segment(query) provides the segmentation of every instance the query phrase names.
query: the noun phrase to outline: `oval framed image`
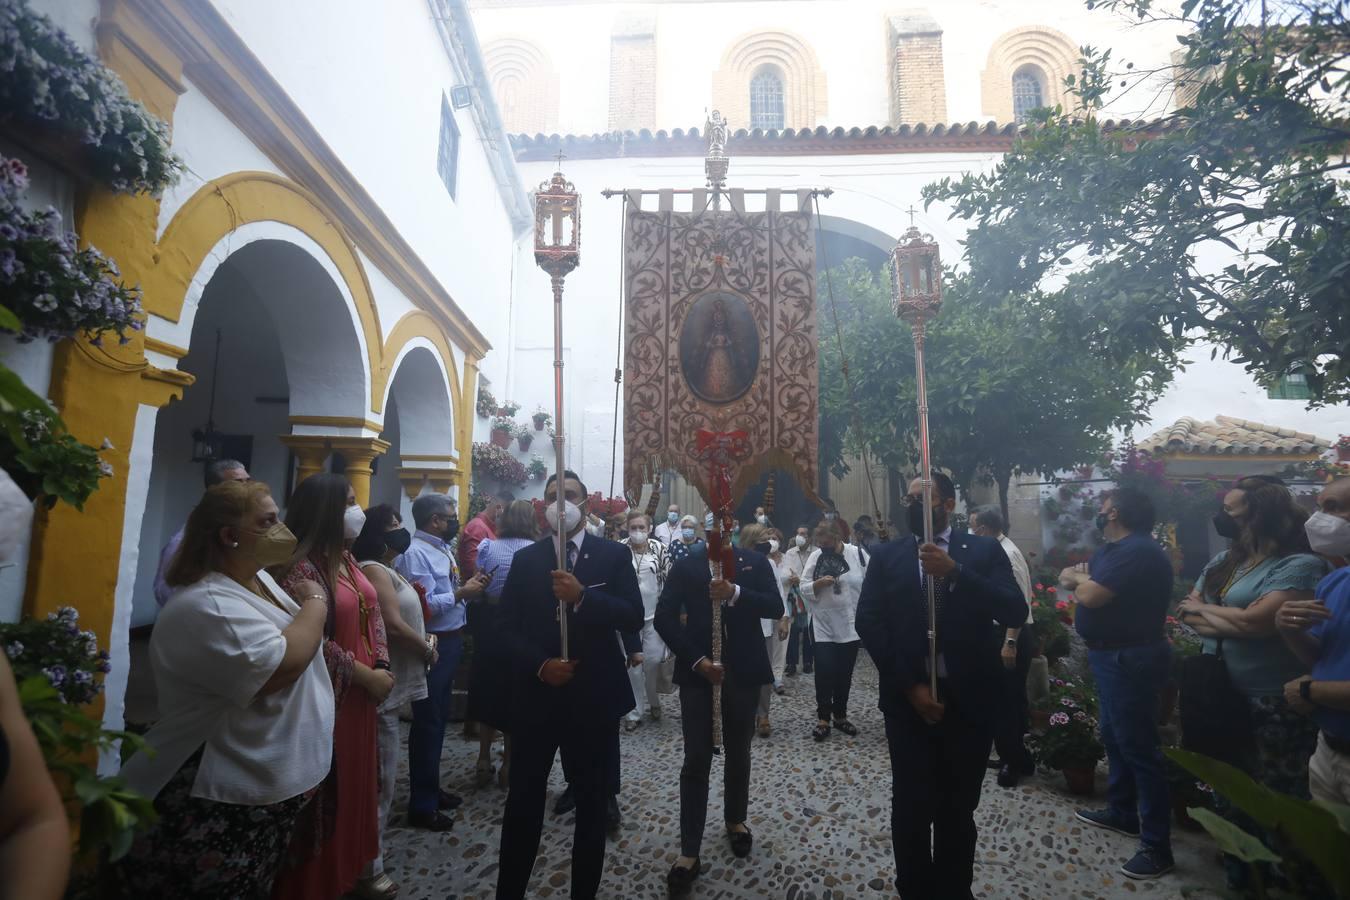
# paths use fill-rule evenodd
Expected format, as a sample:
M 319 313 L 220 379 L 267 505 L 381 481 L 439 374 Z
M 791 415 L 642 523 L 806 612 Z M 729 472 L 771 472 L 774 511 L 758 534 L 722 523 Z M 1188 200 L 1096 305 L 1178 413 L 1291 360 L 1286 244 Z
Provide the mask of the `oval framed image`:
M 760 334 L 749 305 L 741 295 L 724 289 L 714 289 L 700 296 L 690 306 L 679 335 L 679 357 L 684 380 L 694 395 L 705 402 L 719 405 L 733 402 L 743 396 L 752 386 L 758 373 L 760 358 Z

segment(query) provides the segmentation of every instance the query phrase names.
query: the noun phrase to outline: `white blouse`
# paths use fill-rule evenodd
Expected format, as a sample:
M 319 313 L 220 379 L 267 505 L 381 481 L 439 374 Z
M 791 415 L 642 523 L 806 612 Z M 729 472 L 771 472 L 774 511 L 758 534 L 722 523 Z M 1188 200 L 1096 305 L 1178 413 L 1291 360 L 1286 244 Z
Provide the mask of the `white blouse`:
M 856 612 L 865 569 L 858 547 L 844 543 L 841 550 L 850 571 L 835 579 L 840 592 L 836 594 L 833 586 L 817 593 L 812 587 L 816 579 L 815 570 L 821 556 L 820 548 L 814 549 L 805 564 L 800 583 L 801 594 L 812 615 L 814 637 L 816 641 L 844 643 L 860 640 L 855 628 Z
M 258 580 L 285 609 L 281 609 L 221 573 L 211 573 L 194 584 L 177 589 L 157 619 L 149 647 L 162 716 L 145 737 L 153 755 L 140 751 L 127 762 L 121 772 L 132 788 L 153 799 L 200 747 L 204 751 L 191 793 L 193 797 L 243 805 L 270 805 L 298 795 L 321 783 L 330 769 L 335 711 L 334 693 L 320 646 L 305 672 L 288 687 L 259 697 L 258 693 L 283 661 L 287 643 L 281 631 L 290 625 L 300 608 L 266 572 L 259 571 Z
M 400 708 L 405 702 L 421 700 L 428 696 L 426 675 L 427 669 L 424 656 L 410 651 L 402 643 L 390 640 L 389 647 L 391 672 L 395 679 L 394 688 L 378 709 L 382 712 Z M 374 560 L 369 560 L 359 563 L 363 571 L 374 566 L 384 570 L 394 585 L 399 613 L 404 622 L 425 640 L 426 636 L 421 600 L 415 588 L 393 568 Z
M 785 610 L 790 609 L 788 599 L 789 587 L 788 580 L 792 573 L 784 557 L 777 561 L 770 555 L 768 560 L 774 573 L 781 599 Z M 775 635 L 778 623 L 782 619 L 761 619 L 761 623 L 764 637 L 768 638 Z

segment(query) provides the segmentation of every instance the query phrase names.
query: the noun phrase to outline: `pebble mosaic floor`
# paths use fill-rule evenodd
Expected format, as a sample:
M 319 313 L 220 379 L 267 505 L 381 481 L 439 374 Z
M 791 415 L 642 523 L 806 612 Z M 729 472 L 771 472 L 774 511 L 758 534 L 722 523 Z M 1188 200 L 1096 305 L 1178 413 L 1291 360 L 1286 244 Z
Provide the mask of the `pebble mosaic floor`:
M 895 897 L 889 829 L 889 766 L 881 714 L 875 707 L 876 675 L 863 655 L 855 675 L 851 719 L 862 731 L 855 739 L 835 733 L 821 745 L 810 740 L 815 711 L 811 676 L 788 679 L 789 694 L 773 698 L 773 736 L 753 743 L 750 823 L 757 843 L 750 859 L 735 860 L 720 829 L 720 770 L 716 763 L 701 875 L 692 896 L 709 900 L 838 900 Z M 1035 776 L 1011 791 L 998 786 L 989 770 L 977 817 L 980 839 L 973 893 L 981 898 L 1179 898 L 1184 890 L 1221 887 L 1221 869 L 1206 835 L 1175 834 L 1176 871 L 1154 882 L 1132 882 L 1118 871 L 1135 847 L 1127 837 L 1079 825 L 1072 812 L 1083 800 L 1069 795 L 1059 774 Z M 404 827 L 402 814 L 407 790 L 406 771 L 401 772 L 393 821 L 386 834 L 388 872 L 401 885 L 400 900 L 466 900 L 492 897 L 497 873 L 497 848 L 505 791 L 495 786 L 479 789 L 472 784 L 478 742 L 462 739 L 457 726 L 445 742 L 444 784 L 465 797 L 453 831 L 443 835 Z M 681 762 L 678 698 L 670 696 L 663 701 L 664 718 L 622 735 L 623 787 L 620 802 L 624 820 L 618 840 L 610 840 L 600 895 L 609 898 L 665 898 L 665 875 L 678 855 L 678 772 Z M 540 852 L 531 884 L 531 897 L 568 898 L 572 816 L 552 816 L 551 804 L 563 787 L 560 765 L 555 765 Z M 1098 774 L 1098 796 L 1087 805 L 1104 805 L 1105 774 Z M 1218 896 L 1207 889 L 1190 896 Z

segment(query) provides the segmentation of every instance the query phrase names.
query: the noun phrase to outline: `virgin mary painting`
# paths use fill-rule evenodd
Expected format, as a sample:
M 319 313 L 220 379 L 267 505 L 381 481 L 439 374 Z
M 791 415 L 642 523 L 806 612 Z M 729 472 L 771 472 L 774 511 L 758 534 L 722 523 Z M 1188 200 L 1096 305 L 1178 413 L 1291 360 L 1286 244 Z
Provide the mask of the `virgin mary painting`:
M 716 404 L 729 403 L 744 395 L 753 384 L 759 363 L 760 337 L 750 309 L 742 297 L 721 291 L 705 294 L 693 303 L 685 319 L 679 339 L 680 360 L 684 378 L 692 392 L 703 401 Z

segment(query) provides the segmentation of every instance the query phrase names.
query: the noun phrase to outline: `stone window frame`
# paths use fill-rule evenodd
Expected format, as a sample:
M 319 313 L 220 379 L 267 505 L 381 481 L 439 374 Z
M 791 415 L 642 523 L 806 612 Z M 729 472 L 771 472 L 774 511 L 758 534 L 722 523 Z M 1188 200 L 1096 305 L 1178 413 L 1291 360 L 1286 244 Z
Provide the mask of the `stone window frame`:
M 1013 102 L 1013 119 L 1018 125 L 1025 122 L 1029 113 L 1034 109 L 1045 107 L 1045 99 L 1048 94 L 1046 74 L 1036 63 L 1025 63 L 1017 68 L 1012 74 L 1011 83 Z M 1021 79 L 1029 80 L 1034 88 L 1035 101 L 1024 109 L 1019 110 L 1019 83 Z
M 752 78 L 767 66 L 773 66 L 781 74 L 783 89 L 784 129 L 815 128 L 827 113 L 827 79 L 814 51 L 801 37 L 786 31 L 755 31 L 730 43 L 712 80 L 713 107 L 721 111 L 733 129 L 750 128 L 750 86 Z
M 1031 65 L 1041 74 L 1042 104 L 1049 107 L 1059 105 L 1069 109 L 1074 101 L 1065 84 L 1067 75 L 1081 75 L 1079 64 L 1080 51 L 1072 39 L 1061 31 L 1045 26 L 1032 25 L 1012 29 L 999 36 L 991 46 L 981 78 L 983 114 L 1000 123 L 1015 122 L 1012 85 L 1014 75 Z
M 750 83 L 750 118 L 751 128 L 771 129 L 780 130 L 786 126 L 785 78 L 782 71 L 775 64 L 767 63 L 758 68 L 752 76 Z M 770 107 L 775 105 L 777 109 L 765 109 L 757 110 L 755 106 L 767 103 Z M 770 78 L 774 84 L 766 91 L 757 86 L 766 84 Z M 763 120 L 773 118 L 778 124 L 763 124 Z M 757 98 L 757 93 L 763 93 L 767 96 Z
M 493 95 L 500 103 L 505 94 L 503 83 L 511 79 L 518 83 L 519 106 L 513 112 L 501 107 L 503 124 L 508 133 L 551 134 L 558 130 L 559 104 L 559 84 L 556 70 L 546 50 L 536 42 L 517 36 L 503 36 L 488 41 L 483 46 L 482 57 Z

